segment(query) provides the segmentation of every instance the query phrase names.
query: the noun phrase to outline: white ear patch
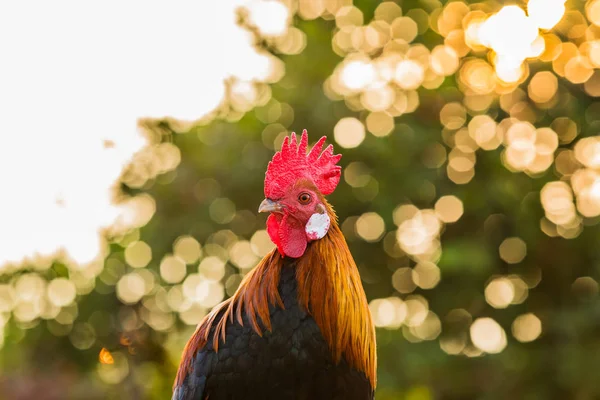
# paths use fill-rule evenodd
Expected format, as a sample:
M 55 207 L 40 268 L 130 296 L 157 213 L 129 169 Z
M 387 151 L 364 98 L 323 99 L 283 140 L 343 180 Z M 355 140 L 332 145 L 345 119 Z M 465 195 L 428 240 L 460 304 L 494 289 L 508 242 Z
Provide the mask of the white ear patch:
M 326 213 L 314 213 L 310 218 L 305 228 L 306 233 L 309 240 L 315 240 L 323 238 L 327 233 L 330 226 L 330 216 Z

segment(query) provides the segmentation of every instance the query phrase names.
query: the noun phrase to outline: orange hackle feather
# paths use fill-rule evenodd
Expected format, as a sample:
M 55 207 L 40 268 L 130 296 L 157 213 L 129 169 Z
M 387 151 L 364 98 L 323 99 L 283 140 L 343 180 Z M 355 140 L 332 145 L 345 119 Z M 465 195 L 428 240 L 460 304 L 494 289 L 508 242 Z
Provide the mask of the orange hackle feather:
M 337 363 L 343 357 L 354 368 L 365 373 L 374 390 L 376 386 L 376 344 L 375 331 L 370 312 L 357 267 L 347 245 L 346 241 L 337 222 L 337 217 L 329 204 L 322 198 L 332 222 L 327 235 L 323 238 L 312 243 L 297 264 L 296 278 L 298 283 L 299 301 L 309 312 L 319 327 L 332 353 L 333 360 Z
M 339 362 L 343 358 L 354 368 L 364 373 L 369 380 L 374 390 L 376 386 L 376 346 L 375 331 L 366 297 L 363 290 L 358 270 L 337 222 L 337 217 L 329 204 L 322 198 L 331 219 L 331 226 L 325 237 L 310 244 L 303 256 L 296 261 L 296 276 L 298 284 L 299 302 L 314 319 L 329 346 L 334 362 Z M 225 341 L 227 323 L 233 323 L 234 317 L 239 324 L 243 324 L 242 313 L 245 312 L 254 330 L 262 336 L 261 323 L 267 331 L 271 329 L 269 310 L 270 304 L 285 308 L 278 292 L 278 286 L 281 269 L 283 265 L 283 258 L 275 248 L 246 276 L 233 296 L 213 309 L 202 321 L 185 347 L 174 386 L 181 385 L 191 370 L 193 357 L 209 340 L 211 329 L 215 327 L 213 345 L 216 352 L 220 341 Z M 222 314 L 222 319 L 216 320 L 218 314 Z

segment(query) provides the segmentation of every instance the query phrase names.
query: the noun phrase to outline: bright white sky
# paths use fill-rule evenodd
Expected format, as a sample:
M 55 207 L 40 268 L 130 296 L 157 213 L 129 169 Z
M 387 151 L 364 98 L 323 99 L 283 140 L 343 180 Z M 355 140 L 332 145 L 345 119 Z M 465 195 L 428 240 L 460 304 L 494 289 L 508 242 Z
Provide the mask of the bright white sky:
M 231 76 L 244 80 L 261 80 L 268 76 L 272 63 L 270 57 L 256 52 L 249 33 L 236 25 L 235 8 L 249 0 L 188 1 L 106 0 L 101 2 L 63 1 L 23 1 L 0 1 L 0 268 L 8 262 L 17 262 L 36 253 L 51 254 L 63 247 L 75 261 L 86 262 L 97 256 L 100 248 L 99 228 L 111 225 L 126 210 L 110 203 L 109 190 L 132 155 L 146 144 L 135 128 L 137 118 L 170 116 L 186 120 L 196 119 L 216 108 L 224 96 L 224 80 Z M 263 32 L 277 34 L 287 29 L 287 10 L 278 3 L 254 0 L 251 8 L 257 22 L 264 21 Z M 106 149 L 103 144 L 106 139 L 114 142 L 115 148 Z M 61 199 L 64 207 L 57 206 L 56 199 Z

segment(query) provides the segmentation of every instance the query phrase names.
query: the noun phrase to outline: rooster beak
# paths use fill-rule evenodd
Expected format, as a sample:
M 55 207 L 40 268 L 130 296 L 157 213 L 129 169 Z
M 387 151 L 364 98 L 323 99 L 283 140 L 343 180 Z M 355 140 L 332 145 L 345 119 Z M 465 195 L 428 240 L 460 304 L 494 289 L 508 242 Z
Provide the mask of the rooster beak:
M 266 198 L 261 203 L 258 209 L 259 214 L 260 213 L 265 212 L 282 212 L 283 208 L 282 204 L 276 201 Z

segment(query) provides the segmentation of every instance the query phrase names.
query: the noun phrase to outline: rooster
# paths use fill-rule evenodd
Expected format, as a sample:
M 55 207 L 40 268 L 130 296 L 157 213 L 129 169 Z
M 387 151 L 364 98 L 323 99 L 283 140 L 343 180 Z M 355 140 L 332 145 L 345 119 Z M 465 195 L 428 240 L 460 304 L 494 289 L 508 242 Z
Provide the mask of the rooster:
M 342 155 L 334 155 L 332 144 L 321 153 L 326 137 L 322 137 L 307 154 L 308 137 L 305 129 L 298 144 L 295 133 L 285 138 L 281 149 L 268 165 L 264 185 L 265 200 L 260 204 L 258 212 L 268 212 L 267 233 L 276 246 L 244 279 L 234 295 L 214 308 L 200 323 L 185 347 L 174 385 L 172 400 L 271 399 L 340 399 L 355 400 L 373 399 L 376 385 L 376 353 L 375 330 L 358 270 L 339 226 L 333 209 L 324 196 L 333 193 L 340 179 L 341 167 L 336 165 Z

